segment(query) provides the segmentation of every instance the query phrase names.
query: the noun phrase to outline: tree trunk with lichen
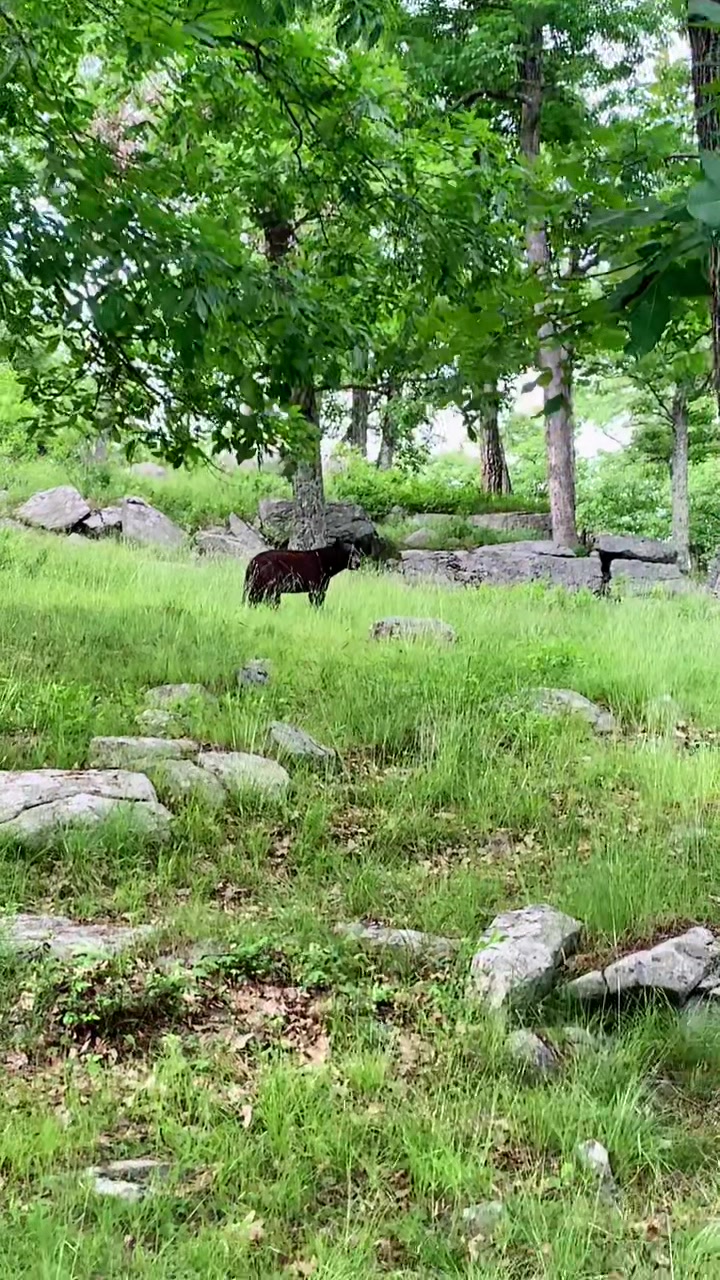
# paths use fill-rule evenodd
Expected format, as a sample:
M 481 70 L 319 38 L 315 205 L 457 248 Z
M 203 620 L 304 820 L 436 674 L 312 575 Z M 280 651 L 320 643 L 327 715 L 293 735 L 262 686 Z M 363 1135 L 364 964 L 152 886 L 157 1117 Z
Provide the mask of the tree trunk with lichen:
M 560 339 L 551 319 L 542 319 L 544 305 L 539 310 L 538 365 L 550 375 L 543 388 L 544 396 L 548 486 L 554 540 L 568 546 L 577 544 L 575 505 L 575 462 L 571 355 Z M 534 165 L 540 153 L 540 129 L 544 90 L 542 28 L 538 26 L 531 31 L 520 66 L 520 95 L 521 101 L 520 148 L 529 166 Z M 527 228 L 527 257 L 531 268 L 547 286 L 552 262 L 545 223 L 530 222 Z
M 499 401 L 497 396 L 489 396 L 486 404 L 481 411 L 478 426 L 478 440 L 480 451 L 481 485 L 483 492 L 496 495 L 509 494 L 513 492 L 505 453 L 499 427 Z

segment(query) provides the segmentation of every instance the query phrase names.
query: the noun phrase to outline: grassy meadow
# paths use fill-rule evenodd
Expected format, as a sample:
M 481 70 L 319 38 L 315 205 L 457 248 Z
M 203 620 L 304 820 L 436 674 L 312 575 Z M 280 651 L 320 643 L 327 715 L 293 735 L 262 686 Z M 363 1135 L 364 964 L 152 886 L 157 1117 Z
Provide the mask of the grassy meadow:
M 407 588 L 390 575 L 345 575 L 333 583 L 322 614 L 290 597 L 277 613 L 242 606 L 240 566 L 3 530 L 0 534 L 0 767 L 83 766 L 92 735 L 133 733 L 147 686 L 180 681 L 204 683 L 216 698 L 189 711 L 183 728 L 203 742 L 263 752 L 269 720 L 290 720 L 339 750 L 344 766 L 328 778 L 294 765 L 292 789 L 283 803 L 244 801 L 219 817 L 190 804 L 178 811 L 171 842 L 156 847 L 115 824 L 101 835 L 71 833 L 36 851 L 0 847 L 1 908 L 158 926 L 158 936 L 133 955 L 89 967 L 4 958 L 0 978 L 0 1273 L 35 1280 L 119 1280 L 126 1277 L 352 1280 L 457 1277 L 720 1277 L 719 1035 L 658 1006 L 623 1016 L 603 1052 L 570 1057 L 551 1081 L 526 1080 L 507 1056 L 502 1026 L 467 1005 L 463 986 L 474 942 L 499 909 L 545 900 L 586 922 L 583 965 L 691 922 L 720 923 L 720 607 L 705 597 L 611 602 L 538 589 L 468 592 Z M 461 938 L 458 960 L 425 968 L 362 952 L 333 934 L 333 925 L 359 918 Z M 168 1160 L 171 1176 L 157 1194 L 133 1205 L 94 1195 L 80 1175 L 87 1166 L 134 1154 Z M 541 684 L 574 688 L 612 708 L 623 732 L 602 741 L 576 720 L 545 721 L 528 709 L 527 692 Z M 434 615 L 457 628 L 458 644 L 370 642 L 370 624 L 389 614 Z M 621 1193 L 609 1204 L 574 1159 L 577 1143 L 591 1137 L 607 1146 Z M 506 1209 L 493 1235 L 467 1243 L 461 1224 L 465 1207 L 499 1198 Z M 209 940 L 221 951 L 191 978 L 153 961 Z M 268 687 L 238 689 L 234 673 L 249 658 L 269 658 L 274 674 Z M 532 1021 L 550 1035 L 576 1018 L 556 995 Z M 679 717 L 655 700 L 668 693 L 679 706 Z

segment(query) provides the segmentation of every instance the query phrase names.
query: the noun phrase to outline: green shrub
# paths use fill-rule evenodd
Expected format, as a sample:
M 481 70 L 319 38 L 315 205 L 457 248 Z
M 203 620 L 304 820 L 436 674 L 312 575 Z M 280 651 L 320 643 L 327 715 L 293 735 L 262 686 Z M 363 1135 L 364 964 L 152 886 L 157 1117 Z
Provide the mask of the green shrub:
M 396 506 L 408 513 L 441 512 L 460 516 L 490 511 L 543 510 L 544 506 L 521 496 L 514 495 L 493 497 L 483 493 L 479 487 L 477 463 L 466 459 L 446 458 L 434 460 L 417 472 L 407 472 L 397 468 L 382 472 L 362 458 L 352 458 L 345 471 L 329 478 L 327 496 L 360 504 L 374 520 L 383 521 Z

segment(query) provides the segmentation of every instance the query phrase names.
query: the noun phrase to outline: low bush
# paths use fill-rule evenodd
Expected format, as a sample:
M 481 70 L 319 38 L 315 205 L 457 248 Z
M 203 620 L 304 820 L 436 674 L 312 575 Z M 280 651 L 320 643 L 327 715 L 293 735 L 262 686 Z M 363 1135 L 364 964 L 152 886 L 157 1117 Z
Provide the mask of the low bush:
M 546 510 L 546 505 L 519 495 L 490 496 L 480 490 L 477 463 L 468 459 L 438 458 L 419 471 L 406 471 L 396 468 L 381 472 L 372 464 L 360 458 L 353 458 L 343 472 L 332 477 L 328 484 L 328 495 L 334 498 L 359 503 L 373 519 L 383 521 L 396 506 L 409 514 L 429 512 L 446 512 L 452 515 L 468 515 L 482 512 L 524 510 Z

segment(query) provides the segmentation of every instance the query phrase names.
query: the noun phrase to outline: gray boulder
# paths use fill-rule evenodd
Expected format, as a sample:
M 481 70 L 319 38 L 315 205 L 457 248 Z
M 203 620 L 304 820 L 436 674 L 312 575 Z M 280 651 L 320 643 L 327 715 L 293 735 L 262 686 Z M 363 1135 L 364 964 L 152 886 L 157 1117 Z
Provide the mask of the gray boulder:
M 457 637 L 455 630 L 450 626 L 440 620 L 431 618 L 397 617 L 390 617 L 378 621 L 371 627 L 370 638 L 374 640 L 395 639 L 415 640 L 420 639 L 438 640 L 447 643 L 453 643 Z
M 92 767 L 109 768 L 140 767 L 165 759 L 185 759 L 195 757 L 199 750 L 198 743 L 186 738 L 137 737 L 121 736 L 119 737 L 96 737 L 91 740 L 89 748 L 89 759 Z
M 337 753 L 333 748 L 322 745 L 304 731 L 289 724 L 278 722 L 271 722 L 269 729 L 269 737 L 272 744 L 284 755 L 293 757 L 307 762 L 326 766 L 337 763 Z
M 43 839 L 46 833 L 68 826 L 87 826 L 99 823 L 121 809 L 138 828 L 157 837 L 168 835 L 171 815 L 158 801 L 153 785 L 144 774 L 119 770 L 94 770 L 70 771 L 43 769 L 32 771 L 0 771 L 0 834 L 31 843 Z
M 286 770 L 276 761 L 249 753 L 208 751 L 199 753 L 198 764 L 219 780 L 228 791 L 239 792 L 254 790 L 272 797 L 282 796 L 287 790 L 290 784 L 290 777 Z
M 18 952 L 28 952 L 41 951 L 61 959 L 87 954 L 102 956 L 115 955 L 147 939 L 154 932 L 151 926 L 128 927 L 109 924 L 79 924 L 66 917 L 38 916 L 27 914 L 0 916 L 0 947 Z
M 90 513 L 90 507 L 77 489 L 72 486 L 59 486 L 49 490 L 36 493 L 21 506 L 16 513 L 19 519 L 25 524 L 55 532 L 68 532 L 81 523 Z
M 149 708 L 140 712 L 136 717 L 136 723 L 147 735 L 156 736 L 171 735 L 178 727 L 178 717 L 171 712 L 159 709 Z
M 472 960 L 467 993 L 490 1009 L 530 1004 L 552 988 L 559 965 L 576 951 L 582 929 L 579 922 L 547 905 L 534 905 L 498 915 L 480 938 L 478 950 Z
M 612 1169 L 608 1151 L 598 1140 L 590 1139 L 581 1142 L 577 1145 L 576 1152 L 578 1160 L 583 1169 L 597 1179 L 602 1196 L 611 1198 L 615 1195 L 617 1188 Z
M 518 586 L 536 581 L 573 590 L 585 589 L 600 593 L 603 583 L 600 561 L 568 554 L 569 549 L 550 543 L 546 546 L 519 542 L 466 550 L 448 551 L 401 551 L 400 571 L 408 581 L 432 581 L 443 584 L 468 587 L 489 586 Z
M 179 683 L 162 685 L 148 689 L 145 694 L 145 702 L 147 707 L 155 709 L 164 709 L 181 706 L 184 704 L 207 700 L 210 696 L 207 690 L 202 684 L 194 683 Z
M 251 659 L 241 668 L 236 673 L 238 687 L 264 686 L 270 683 L 272 672 L 272 665 L 268 659 Z
M 555 1051 L 550 1044 L 535 1033 L 526 1029 L 517 1029 L 509 1035 L 506 1044 L 507 1053 L 524 1072 L 537 1076 L 546 1076 L 555 1072 L 560 1067 L 560 1061 Z
M 208 808 L 218 809 L 223 807 L 227 799 L 227 793 L 220 780 L 210 772 L 187 759 L 165 759 L 151 767 L 153 781 L 163 798 L 173 802 L 182 802 L 193 799 Z
M 672 543 L 647 538 L 625 535 L 601 534 L 592 539 L 593 549 L 598 555 L 611 561 L 616 559 L 642 561 L 658 564 L 673 565 L 677 563 L 677 552 Z
M 431 546 L 437 535 L 431 528 L 425 527 L 421 527 L 408 534 L 404 539 L 404 546 L 409 549 L 427 549 Z
M 111 1197 L 129 1203 L 136 1203 L 146 1198 L 155 1192 L 159 1184 L 167 1181 L 171 1172 L 171 1166 L 167 1163 L 151 1158 L 134 1158 L 113 1161 L 101 1166 L 95 1166 L 88 1169 L 85 1175 L 95 1194 Z
M 626 559 L 613 563 L 610 583 L 611 587 L 630 595 L 642 595 L 658 590 L 666 594 L 686 593 L 696 591 L 697 587 L 693 580 L 682 573 L 676 564 Z
M 508 532 L 526 530 L 537 532 L 539 536 L 552 537 L 552 525 L 550 513 L 520 512 L 506 512 L 504 513 L 485 513 L 468 516 L 469 523 L 476 527 L 501 532 Z
M 186 541 L 186 534 L 171 520 L 140 497 L 132 496 L 124 499 L 122 506 L 122 536 L 129 541 L 144 545 L 157 545 L 173 549 L 182 547 Z
M 462 1225 L 463 1233 L 468 1240 L 475 1240 L 480 1237 L 487 1239 L 495 1233 L 505 1215 L 505 1209 L 502 1201 L 486 1201 L 469 1206 L 462 1211 Z
M 610 712 L 573 690 L 547 688 L 535 691 L 532 698 L 534 708 L 543 715 L 556 716 L 571 714 L 582 717 L 599 734 L 613 733 L 617 726 L 614 717 Z
M 417 958 L 435 960 L 452 958 L 458 950 L 459 944 L 457 940 L 434 935 L 411 929 L 398 929 L 377 925 L 366 925 L 361 922 L 352 922 L 335 925 L 334 932 L 338 935 L 372 948 L 387 949 L 410 955 Z
M 595 970 L 579 977 L 566 985 L 565 990 L 572 997 L 582 1002 L 617 1001 L 634 994 L 656 992 L 683 1004 L 711 973 L 720 967 L 720 945 L 708 929 L 698 927 L 647 950 L 642 950 L 623 957 L 602 970 Z
M 165 478 L 167 474 L 167 468 L 161 465 L 151 461 L 145 461 L 131 464 L 128 469 L 132 474 L 146 478 L 157 479 Z
M 228 556 L 247 561 L 269 548 L 269 543 L 248 524 L 235 515 L 231 515 L 228 520 L 229 529 L 208 529 L 197 534 L 195 544 L 199 554 L 209 556 Z
M 122 531 L 122 508 L 118 506 L 109 506 L 102 509 L 91 512 L 79 527 L 79 531 L 87 537 L 98 538 L 111 535 L 119 535 Z
M 375 554 L 379 540 L 376 528 L 363 509 L 356 504 L 328 502 L 326 506 L 326 522 L 328 542 L 341 540 L 353 543 L 367 554 Z M 258 518 L 261 531 L 275 547 L 286 547 L 293 537 L 295 508 L 293 501 L 278 499 L 264 499 L 259 502 Z

